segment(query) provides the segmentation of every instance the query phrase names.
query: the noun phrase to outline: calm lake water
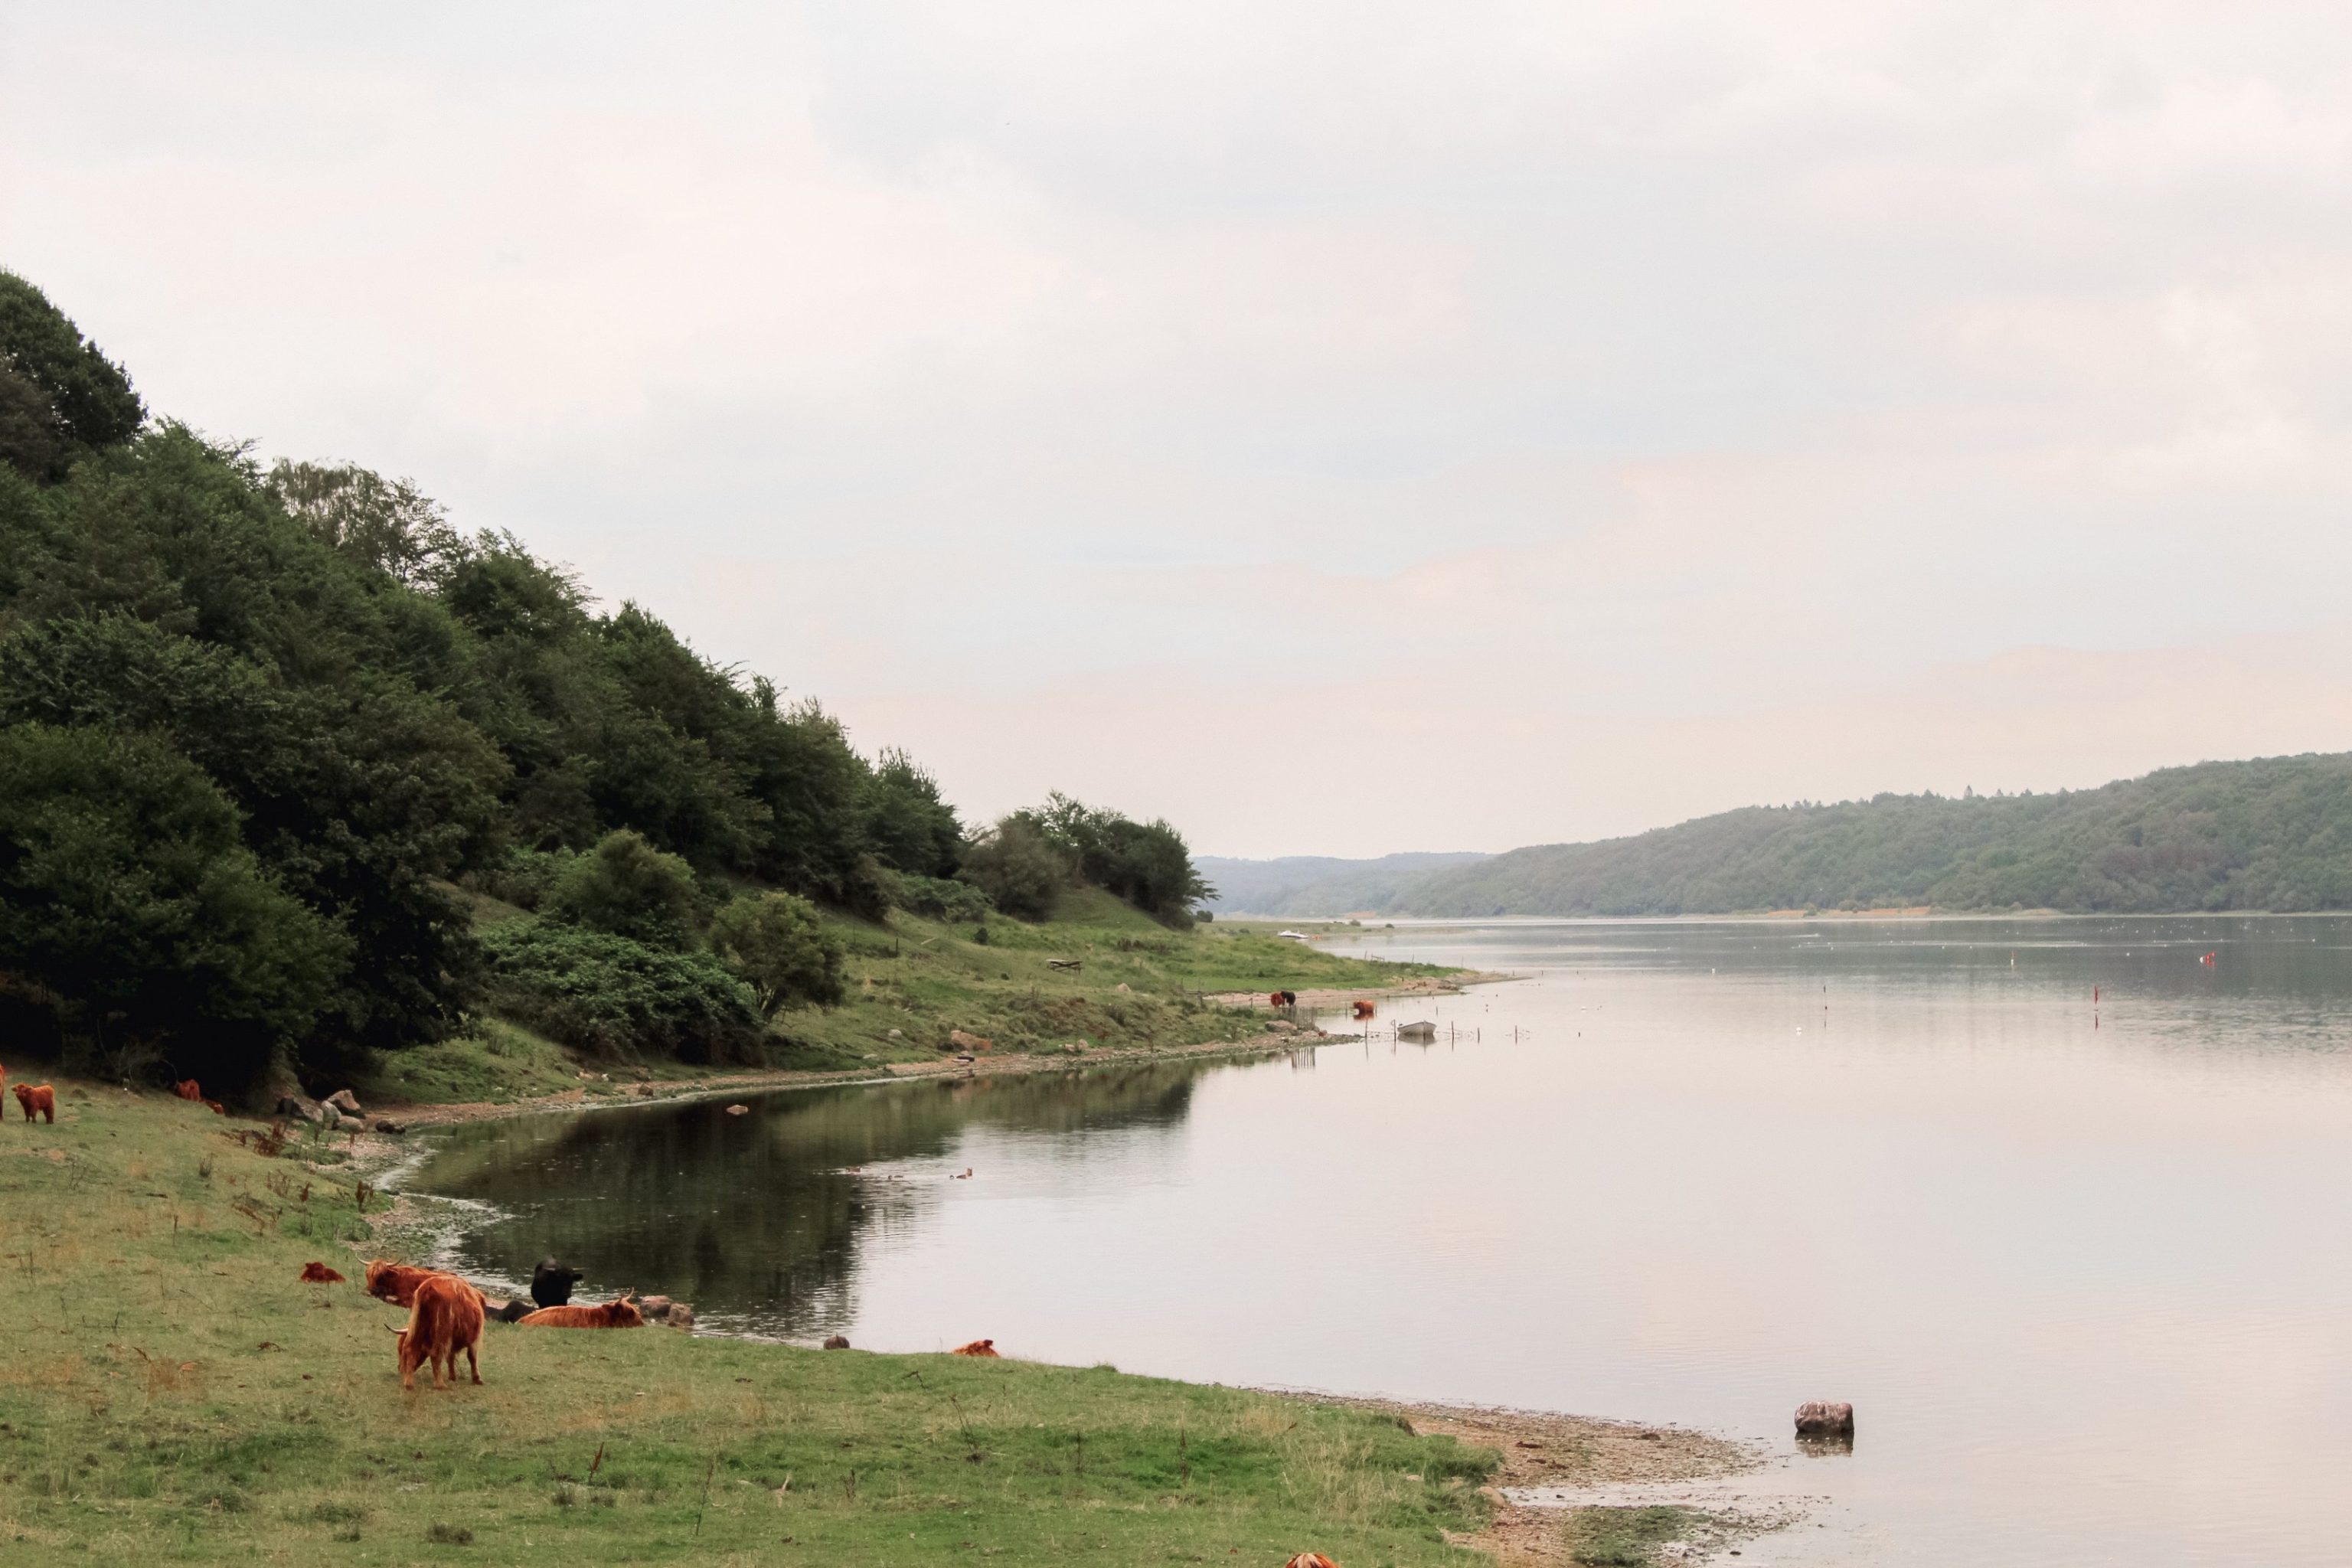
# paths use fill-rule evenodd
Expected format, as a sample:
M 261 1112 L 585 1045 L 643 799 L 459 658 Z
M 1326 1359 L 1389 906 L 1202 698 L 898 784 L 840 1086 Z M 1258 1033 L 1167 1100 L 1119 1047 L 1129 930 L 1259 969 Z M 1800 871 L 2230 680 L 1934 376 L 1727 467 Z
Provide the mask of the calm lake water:
M 766 1096 L 738 1118 L 708 1102 L 489 1124 L 458 1131 L 412 1184 L 497 1205 L 457 1253 L 469 1271 L 514 1279 L 551 1251 L 587 1270 L 586 1291 L 632 1287 L 694 1300 L 705 1323 L 807 1338 L 842 1331 L 862 1348 L 925 1352 L 987 1335 L 1011 1354 L 1198 1379 L 1529 1406 L 1698 1426 L 1764 1443 L 1777 1458 L 1762 1486 L 1824 1499 L 1804 1525 L 1745 1544 L 1743 1563 L 2342 1563 L 2352 1551 L 2352 921 L 2194 920 L 1424 925 L 1364 932 L 1361 950 L 1507 970 L 1529 978 L 1432 1003 L 1386 1005 L 1377 1027 L 1428 1017 L 1435 1046 L 1351 1041 L 1253 1063 L 1111 1068 L 1027 1079 L 920 1082 Z M 1786 1436 L 1793 1406 L 1814 1396 L 1854 1401 L 1861 1435 L 1851 1455 L 1799 1456 Z

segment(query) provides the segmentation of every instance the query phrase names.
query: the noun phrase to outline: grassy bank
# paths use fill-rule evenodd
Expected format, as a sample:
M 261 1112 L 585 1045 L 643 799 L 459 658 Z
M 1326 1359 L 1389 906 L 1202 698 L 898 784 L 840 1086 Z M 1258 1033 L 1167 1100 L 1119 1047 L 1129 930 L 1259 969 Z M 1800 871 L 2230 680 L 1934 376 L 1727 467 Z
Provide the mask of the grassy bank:
M 1390 963 L 1347 958 L 1275 936 L 1273 928 L 1203 926 L 1173 931 L 1098 889 L 1067 893 L 1058 918 L 1036 925 L 1003 919 L 953 925 L 897 912 L 879 924 L 830 917 L 827 925 L 845 951 L 847 995 L 839 1006 L 790 1011 L 778 1016 L 761 1062 L 732 1065 L 821 1071 L 939 1059 L 951 1029 L 991 1039 L 996 1054 L 1168 1048 L 1247 1038 L 1261 1029 L 1265 1015 L 1217 1003 L 1217 994 L 1346 989 L 1370 991 L 1459 975 L 1442 965 Z M 714 1072 L 652 1056 L 583 1057 L 510 1024 L 485 1018 L 462 1039 L 388 1055 L 356 1086 L 364 1100 L 416 1103 L 514 1100 L 582 1087 L 582 1071 L 625 1079 L 684 1080 Z M 485 925 L 527 917 L 510 907 L 477 898 L 477 919 Z
M 319 1258 L 348 1271 L 364 1226 L 349 1177 L 297 1153 L 273 1158 L 232 1140 L 232 1126 L 188 1103 L 64 1084 L 59 1125 L 10 1129 L 0 1155 L 17 1331 L 0 1373 L 0 1539 L 17 1552 L 83 1552 L 106 1562 L 706 1562 L 877 1564 L 914 1561 L 1273 1563 L 1311 1547 L 1354 1567 L 1475 1561 L 1442 1536 L 1480 1523 L 1492 1454 L 1372 1412 L 1087 1370 L 941 1357 L 824 1352 L 649 1330 L 573 1334 L 491 1325 L 484 1346 L 484 1387 L 401 1392 L 386 1327 L 404 1316 L 346 1286 L 299 1284 L 302 1263 Z

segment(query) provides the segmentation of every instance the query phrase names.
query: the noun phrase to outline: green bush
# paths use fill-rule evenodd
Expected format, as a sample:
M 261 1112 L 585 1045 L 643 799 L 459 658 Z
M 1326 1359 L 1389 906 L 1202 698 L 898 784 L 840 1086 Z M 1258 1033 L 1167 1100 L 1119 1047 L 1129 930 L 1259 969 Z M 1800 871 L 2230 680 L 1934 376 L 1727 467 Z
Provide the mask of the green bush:
M 720 910 L 710 924 L 710 947 L 754 993 L 764 1014 L 771 1016 L 788 1004 L 836 1004 L 843 996 L 841 948 L 825 931 L 814 904 L 787 893 L 741 895 Z
M 696 900 L 694 874 L 682 858 L 656 849 L 635 830 L 620 829 L 605 836 L 589 854 L 577 857 L 557 875 L 544 900 L 545 912 L 553 919 L 650 945 L 676 950 L 691 946 Z
M 967 921 L 983 921 L 996 910 L 984 891 L 967 881 L 887 871 L 881 873 L 889 906 L 926 918 L 958 923 Z
M 1022 919 L 1042 921 L 1050 918 L 1072 873 L 1072 863 L 1033 821 L 1021 815 L 1009 816 L 966 844 L 961 876 L 981 889 L 999 911 Z
M 546 920 L 517 921 L 486 932 L 483 942 L 490 966 L 488 998 L 493 1012 L 577 1048 L 608 1054 L 657 1053 L 698 1063 L 753 1058 L 762 1036 L 762 1020 L 752 994 L 711 953 L 667 952 L 621 936 Z
M 467 886 L 526 910 L 538 910 L 564 875 L 582 857 L 566 849 L 544 850 L 518 847 L 510 849 L 499 863 L 464 879 Z

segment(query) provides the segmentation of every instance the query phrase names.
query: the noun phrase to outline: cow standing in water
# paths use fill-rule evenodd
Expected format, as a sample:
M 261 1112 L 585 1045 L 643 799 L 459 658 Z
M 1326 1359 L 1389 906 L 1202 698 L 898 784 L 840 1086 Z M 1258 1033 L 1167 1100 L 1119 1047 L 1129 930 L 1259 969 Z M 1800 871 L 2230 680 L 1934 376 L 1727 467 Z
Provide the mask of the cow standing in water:
M 478 1352 L 485 1321 L 480 1293 L 454 1276 L 436 1273 L 417 1285 L 410 1322 L 398 1337 L 398 1363 L 404 1389 L 413 1389 L 415 1368 L 429 1363 L 436 1389 L 454 1384 L 456 1355 L 462 1350 L 467 1357 L 472 1383 L 480 1384 Z

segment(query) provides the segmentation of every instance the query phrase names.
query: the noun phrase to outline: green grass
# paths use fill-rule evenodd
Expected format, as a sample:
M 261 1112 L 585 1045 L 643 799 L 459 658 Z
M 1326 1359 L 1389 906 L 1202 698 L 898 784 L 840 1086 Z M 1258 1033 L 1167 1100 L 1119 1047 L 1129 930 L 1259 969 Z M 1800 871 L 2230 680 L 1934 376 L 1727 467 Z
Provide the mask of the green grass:
M 1567 1528 L 1572 1561 L 1587 1568 L 1648 1568 L 1658 1562 L 1659 1548 L 1672 1541 L 1687 1539 L 1701 1521 L 1692 1510 L 1670 1506 L 1584 1508 L 1574 1512 Z
M 387 1326 L 402 1316 L 347 1286 L 302 1286 L 296 1276 L 310 1258 L 354 1273 L 350 1241 L 364 1233 L 349 1175 L 245 1148 L 201 1106 L 64 1083 L 59 1125 L 12 1129 L 0 1145 L 0 1210 L 11 1217 L 1 1261 L 13 1290 L 9 1354 L 0 1363 L 0 1560 L 120 1563 L 1279 1563 L 1294 1551 L 1322 1550 L 1350 1567 L 1476 1563 L 1439 1533 L 1477 1527 L 1493 1456 L 1368 1413 L 1268 1395 L 1030 1363 L 817 1352 L 646 1330 L 601 1333 L 488 1328 L 480 1388 L 400 1390 Z
M 1034 925 L 998 917 L 981 924 L 937 922 L 898 912 L 878 924 L 827 916 L 828 927 L 845 949 L 846 999 L 835 1007 L 786 1011 L 775 1020 L 764 1062 L 742 1065 L 835 1071 L 940 1057 L 951 1029 L 988 1037 L 999 1053 L 1177 1047 L 1246 1039 L 1260 1031 L 1265 1014 L 1205 1001 L 1216 993 L 1379 987 L 1458 973 L 1441 966 L 1353 960 L 1274 937 L 1272 926 L 1166 928 L 1101 890 L 1071 891 L 1055 920 Z M 579 1088 L 596 1097 L 617 1092 L 631 1079 L 690 1080 L 709 1074 L 659 1057 L 590 1058 L 502 1020 L 486 1019 L 461 1038 L 385 1056 L 352 1087 L 362 1099 L 410 1103 L 502 1102 Z M 520 919 L 511 907 L 477 897 L 478 919 Z M 1077 961 L 1079 969 L 1055 969 L 1053 960 Z

